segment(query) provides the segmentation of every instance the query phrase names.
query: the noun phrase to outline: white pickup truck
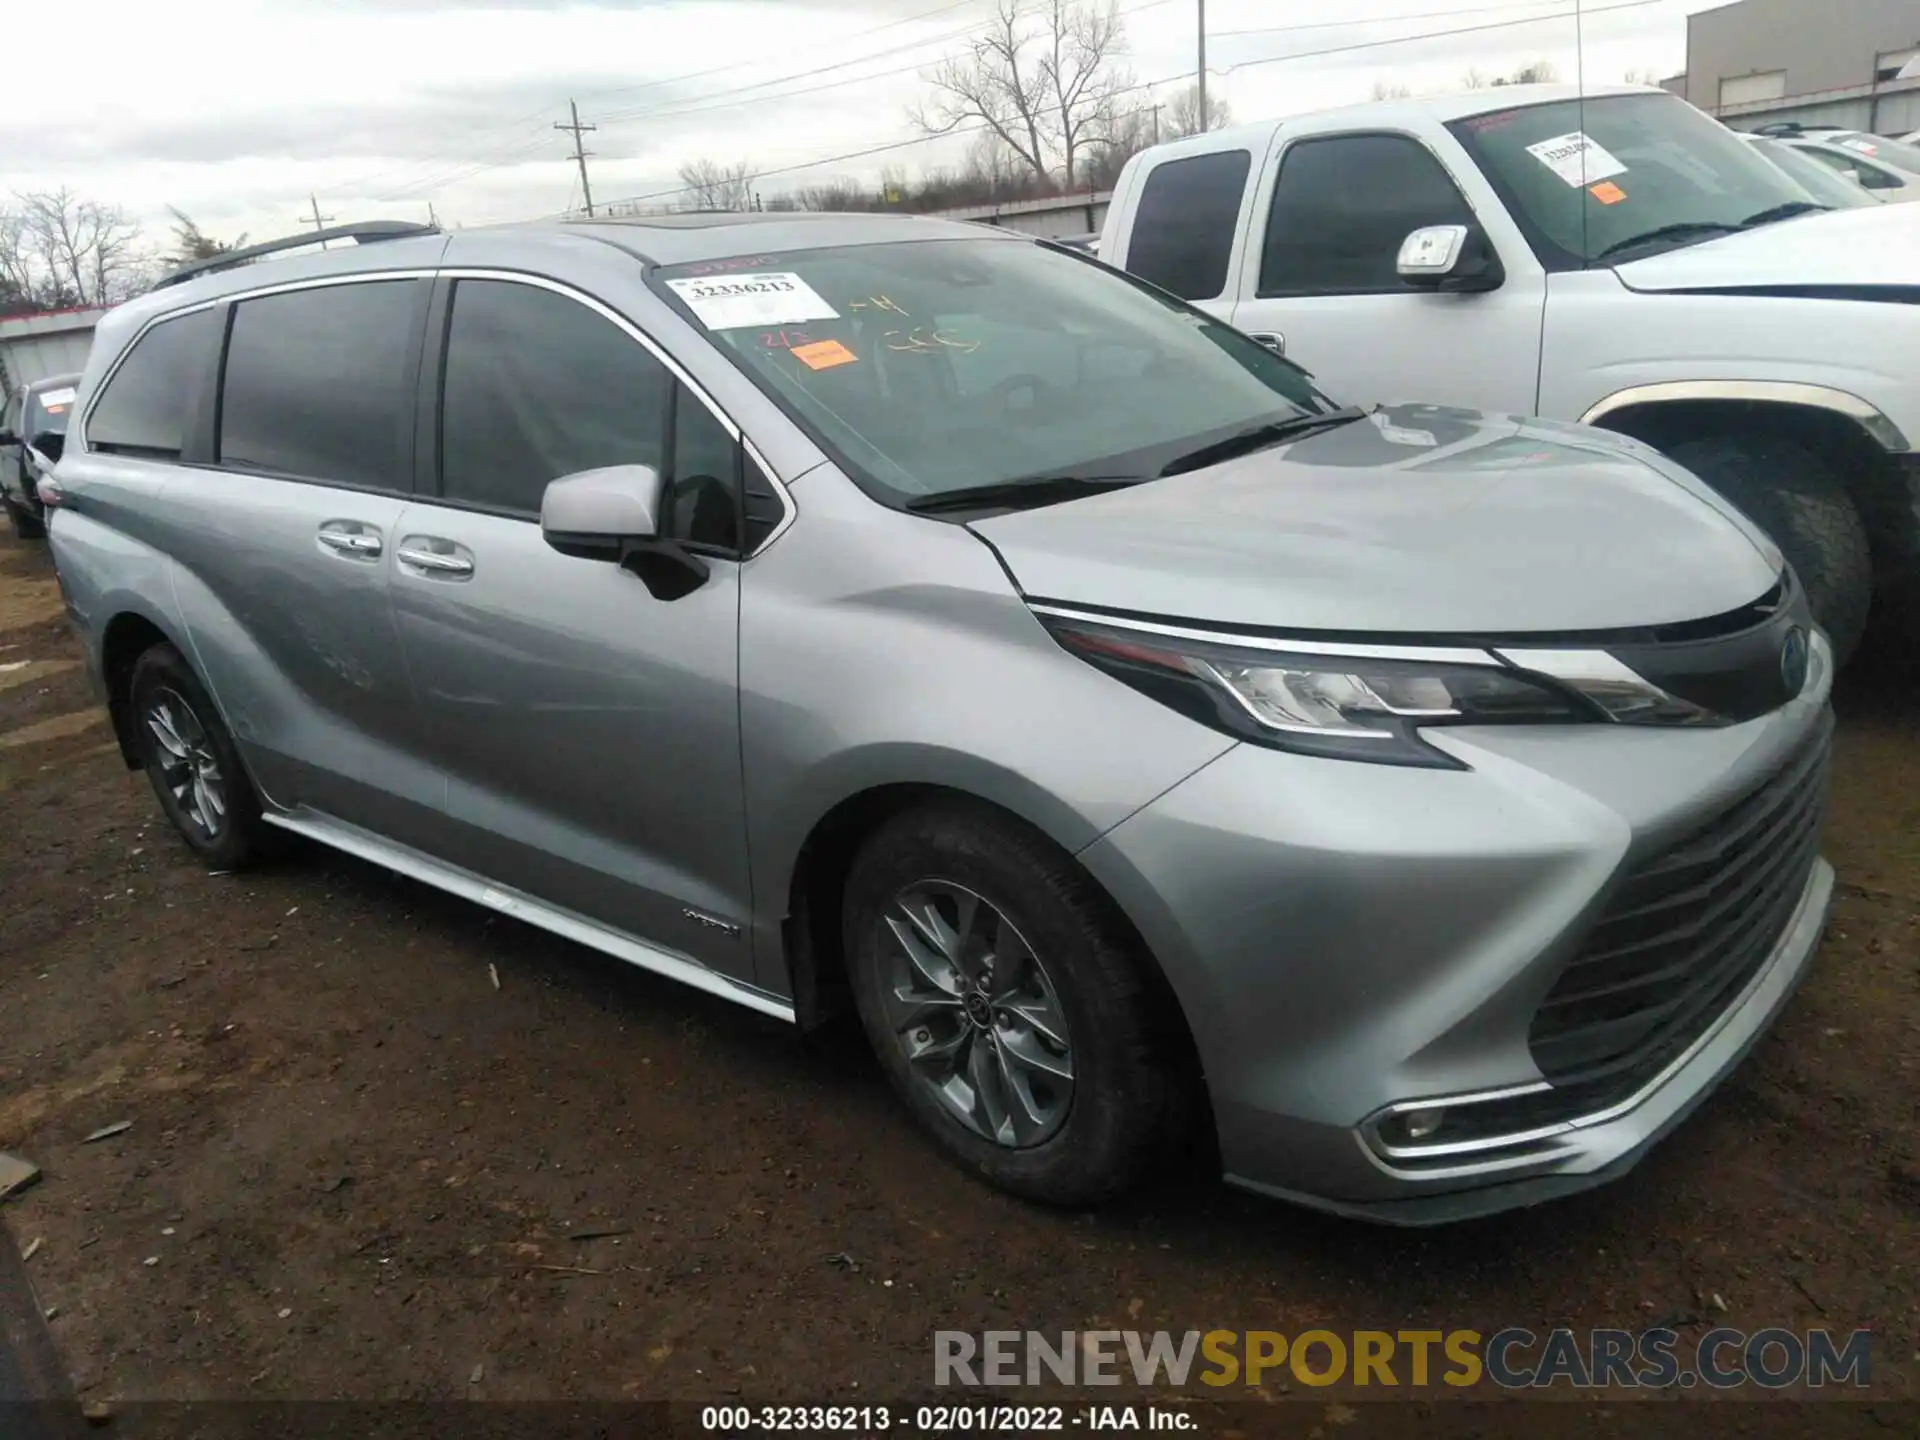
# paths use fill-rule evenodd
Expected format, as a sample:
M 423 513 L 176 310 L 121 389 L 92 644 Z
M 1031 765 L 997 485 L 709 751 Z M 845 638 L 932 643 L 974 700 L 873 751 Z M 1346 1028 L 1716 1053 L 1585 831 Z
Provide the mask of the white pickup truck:
M 1598 424 L 1643 440 L 1700 477 L 1766 529 L 1789 558 L 1842 658 L 1856 646 L 1875 595 L 1911 594 L 1920 576 L 1920 215 L 1896 205 L 1830 211 L 1721 124 L 1664 91 L 1642 87 L 1521 86 L 1344 108 L 1193 137 L 1137 154 L 1120 176 L 1100 243 L 1101 258 L 1203 307 L 1298 361 L 1339 401 L 1416 401 Z

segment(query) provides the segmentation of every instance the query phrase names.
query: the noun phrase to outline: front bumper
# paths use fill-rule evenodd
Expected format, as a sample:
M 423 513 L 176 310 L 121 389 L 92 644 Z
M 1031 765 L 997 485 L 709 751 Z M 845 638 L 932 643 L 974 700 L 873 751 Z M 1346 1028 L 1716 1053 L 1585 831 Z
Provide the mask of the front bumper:
M 1443 1154 L 1400 1159 L 1373 1123 L 1396 1107 L 1459 1107 L 1472 1097 L 1555 1094 L 1529 1040 L 1538 1015 L 1624 876 L 1755 793 L 1825 737 L 1830 665 L 1820 664 L 1795 702 L 1746 725 L 1702 731 L 1619 727 L 1450 730 L 1434 738 L 1472 768 L 1460 773 L 1294 757 L 1245 745 L 1228 753 L 1087 848 L 1081 858 L 1133 917 L 1179 995 L 1205 1069 L 1224 1169 L 1230 1182 L 1326 1209 L 1400 1223 L 1433 1223 L 1532 1203 L 1613 1179 L 1682 1119 L 1750 1049 L 1809 967 L 1831 899 L 1833 872 L 1808 851 L 1775 901 L 1782 924 L 1753 968 L 1674 1054 L 1630 1089 Z

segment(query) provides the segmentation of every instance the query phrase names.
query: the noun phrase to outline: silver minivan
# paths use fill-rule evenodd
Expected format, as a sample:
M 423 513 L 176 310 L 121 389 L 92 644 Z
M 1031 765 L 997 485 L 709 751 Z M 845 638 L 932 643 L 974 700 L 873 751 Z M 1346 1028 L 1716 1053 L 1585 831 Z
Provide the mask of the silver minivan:
M 1828 768 L 1830 653 L 1780 552 L 1694 478 L 1640 443 L 1571 425 L 1422 406 L 1343 409 L 1300 368 L 1190 306 L 1061 246 L 936 220 L 764 214 L 436 231 L 369 225 L 331 252 L 245 251 L 186 273 L 101 322 L 49 503 L 58 576 L 123 748 L 188 844 L 222 869 L 258 859 L 280 835 L 304 835 L 802 1027 L 854 1009 L 890 1079 L 933 1142 L 967 1169 L 1023 1196 L 1076 1205 L 1115 1195 L 1171 1154 L 1206 1155 L 1237 1185 L 1357 1216 L 1426 1223 L 1547 1199 L 1621 1174 L 1734 1066 L 1788 999 L 1814 953 L 1833 882 L 1817 851 Z

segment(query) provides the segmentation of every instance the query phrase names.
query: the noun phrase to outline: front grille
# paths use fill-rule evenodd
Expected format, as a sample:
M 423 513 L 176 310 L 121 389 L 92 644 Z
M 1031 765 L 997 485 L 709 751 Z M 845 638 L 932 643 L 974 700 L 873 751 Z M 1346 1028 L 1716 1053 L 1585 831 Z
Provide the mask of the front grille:
M 1832 725 L 1829 717 L 1814 740 L 1760 786 L 1684 839 L 1624 872 L 1578 952 L 1572 957 L 1534 1016 L 1529 1033 L 1530 1052 L 1562 1106 L 1578 1097 L 1578 1112 L 1601 1108 L 1635 1093 L 1706 1032 L 1744 990 L 1776 946 L 1791 921 L 1816 858 L 1826 796 Z

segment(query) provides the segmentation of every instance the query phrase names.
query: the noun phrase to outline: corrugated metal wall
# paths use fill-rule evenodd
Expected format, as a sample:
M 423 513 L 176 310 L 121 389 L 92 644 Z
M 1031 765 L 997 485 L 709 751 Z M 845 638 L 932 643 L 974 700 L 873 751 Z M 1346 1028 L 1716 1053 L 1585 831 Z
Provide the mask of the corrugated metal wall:
M 105 309 L 0 319 L 0 389 L 10 392 L 15 387 L 54 375 L 82 371 L 90 349 L 94 328 Z

